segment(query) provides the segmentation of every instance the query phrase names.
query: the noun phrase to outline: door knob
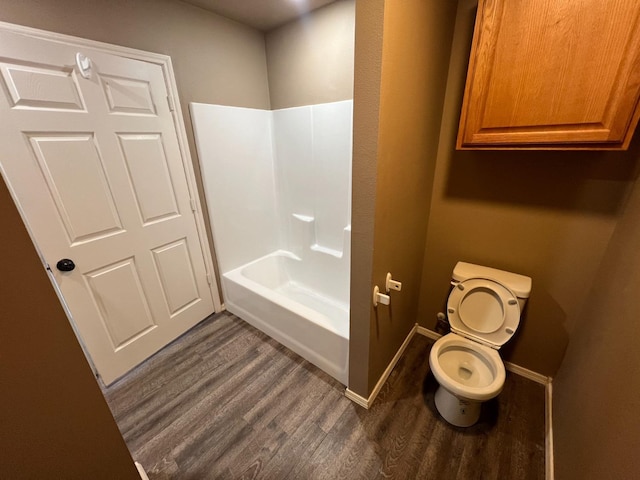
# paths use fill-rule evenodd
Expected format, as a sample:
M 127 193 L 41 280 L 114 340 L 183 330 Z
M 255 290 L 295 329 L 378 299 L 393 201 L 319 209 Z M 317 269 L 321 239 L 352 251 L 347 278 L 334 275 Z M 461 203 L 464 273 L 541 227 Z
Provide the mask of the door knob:
M 61 271 L 66 272 L 74 270 L 75 266 L 75 263 L 70 259 L 62 259 L 57 262 L 56 267 L 57 269 Z

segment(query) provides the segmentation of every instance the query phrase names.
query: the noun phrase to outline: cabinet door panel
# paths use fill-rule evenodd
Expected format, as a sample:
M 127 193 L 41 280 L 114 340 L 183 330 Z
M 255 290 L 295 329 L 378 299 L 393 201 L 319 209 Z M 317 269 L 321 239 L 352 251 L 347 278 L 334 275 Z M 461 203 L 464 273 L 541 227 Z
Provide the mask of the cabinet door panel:
M 638 120 L 637 107 L 640 94 L 640 3 L 635 0 L 620 0 L 605 2 L 590 0 L 576 0 L 569 2 L 553 0 L 480 0 L 479 5 L 458 137 L 458 148 L 626 148 Z

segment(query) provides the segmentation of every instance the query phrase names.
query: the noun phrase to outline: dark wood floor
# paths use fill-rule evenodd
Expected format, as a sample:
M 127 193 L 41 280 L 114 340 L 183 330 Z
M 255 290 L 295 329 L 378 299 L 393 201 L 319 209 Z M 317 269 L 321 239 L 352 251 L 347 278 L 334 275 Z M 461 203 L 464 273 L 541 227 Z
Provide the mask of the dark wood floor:
M 344 387 L 320 370 L 234 316 L 224 313 L 207 320 L 167 347 L 104 392 L 134 459 L 144 466 L 150 479 L 363 479 L 544 479 L 544 387 L 521 377 L 509 374 L 502 395 L 486 404 L 479 424 L 467 429 L 452 427 L 438 416 L 432 399 L 437 385 L 429 372 L 428 357 L 431 341 L 417 334 L 381 391 L 372 408 L 367 411 L 344 398 Z

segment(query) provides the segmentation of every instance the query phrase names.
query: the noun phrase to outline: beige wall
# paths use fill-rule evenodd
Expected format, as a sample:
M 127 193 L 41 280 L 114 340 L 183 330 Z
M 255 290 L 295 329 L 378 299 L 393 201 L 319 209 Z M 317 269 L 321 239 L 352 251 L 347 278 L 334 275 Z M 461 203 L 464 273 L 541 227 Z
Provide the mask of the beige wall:
M 275 109 L 339 101 L 353 98 L 354 48 L 355 0 L 340 0 L 323 7 L 300 19 L 289 23 L 266 34 L 265 38 L 271 106 Z
M 624 202 L 633 173 L 635 153 L 557 152 L 491 152 L 455 151 L 455 142 L 475 12 L 475 0 L 460 0 L 436 165 L 424 261 L 419 320 L 422 325 L 434 329 L 437 312 L 444 311 L 452 269 L 458 260 L 486 265 L 531 276 L 533 280 L 533 291 L 517 335 L 501 352 L 503 358 L 542 374 L 554 375 L 560 365 L 573 325 L 579 322 L 579 310 L 586 297 L 615 226 L 620 205 Z
M 119 45 L 170 55 L 172 59 L 185 118 L 189 118 L 187 106 L 191 101 L 258 108 L 269 108 L 269 96 L 266 75 L 266 60 L 262 33 L 202 9 L 173 0 L 4 0 L 0 9 L 0 20 Z
M 352 272 L 351 365 L 350 388 L 366 398 L 416 321 L 419 301 L 422 263 L 437 143 L 456 5 L 452 2 L 413 0 L 377 2 L 372 14 L 372 1 L 358 2 L 356 34 L 356 85 L 354 97 L 355 107 L 353 223 L 354 229 Z M 393 292 L 391 306 L 374 309 L 371 304 L 371 290 L 374 284 L 383 287 L 387 271 L 404 284 L 401 292 Z M 368 373 L 364 382 L 362 360 L 368 354 Z M 375 115 L 374 105 L 379 104 L 377 126 L 369 115 Z M 366 332 L 369 337 L 368 345 L 361 344 Z M 382 44 L 378 39 L 382 27 Z M 370 57 L 377 68 L 371 68 Z
M 8 22 L 163 54 L 171 56 L 191 153 L 202 203 L 206 205 L 202 187 L 201 176 L 188 108 L 189 102 L 196 102 L 266 109 L 270 108 L 264 39 L 261 32 L 194 6 L 174 0 L 3 0 L 0 9 L 0 21 Z M 208 226 L 208 213 L 205 207 L 204 214 Z
M 553 384 L 554 402 L 554 435 L 556 476 L 559 480 L 577 478 L 589 480 L 638 478 L 640 470 L 640 417 L 637 413 L 640 409 L 640 304 L 637 299 L 640 287 L 640 180 L 636 180 L 633 194 L 618 224 L 581 312 L 579 324 L 572 335 L 562 366 Z
M 0 479 L 42 479 L 49 478 L 82 479 L 139 479 L 131 457 L 61 306 L 9 194 L 4 181 L 0 179 L 0 243 L 3 258 L 0 264 L 0 274 L 3 278 L 0 294 L 2 309 L 0 316 Z
M 371 329 L 370 317 L 371 303 L 371 283 L 373 262 L 374 228 L 378 139 L 381 76 L 382 68 L 382 47 L 384 12 L 384 0 L 357 0 L 356 5 L 354 88 L 352 182 L 352 228 L 349 362 L 349 388 L 359 394 L 366 397 L 369 393 L 369 348 Z

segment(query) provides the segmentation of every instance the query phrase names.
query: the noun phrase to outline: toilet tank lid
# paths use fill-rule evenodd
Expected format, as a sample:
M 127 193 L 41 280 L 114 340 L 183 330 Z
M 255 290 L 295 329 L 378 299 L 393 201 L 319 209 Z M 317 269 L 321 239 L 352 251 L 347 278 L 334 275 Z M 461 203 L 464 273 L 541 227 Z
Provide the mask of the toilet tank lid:
M 494 280 L 509 288 L 518 298 L 528 298 L 530 294 L 532 284 L 532 280 L 530 277 L 488 267 L 477 265 L 465 262 L 458 262 L 454 268 L 452 278 L 456 281 L 460 282 L 472 278 L 485 278 Z

